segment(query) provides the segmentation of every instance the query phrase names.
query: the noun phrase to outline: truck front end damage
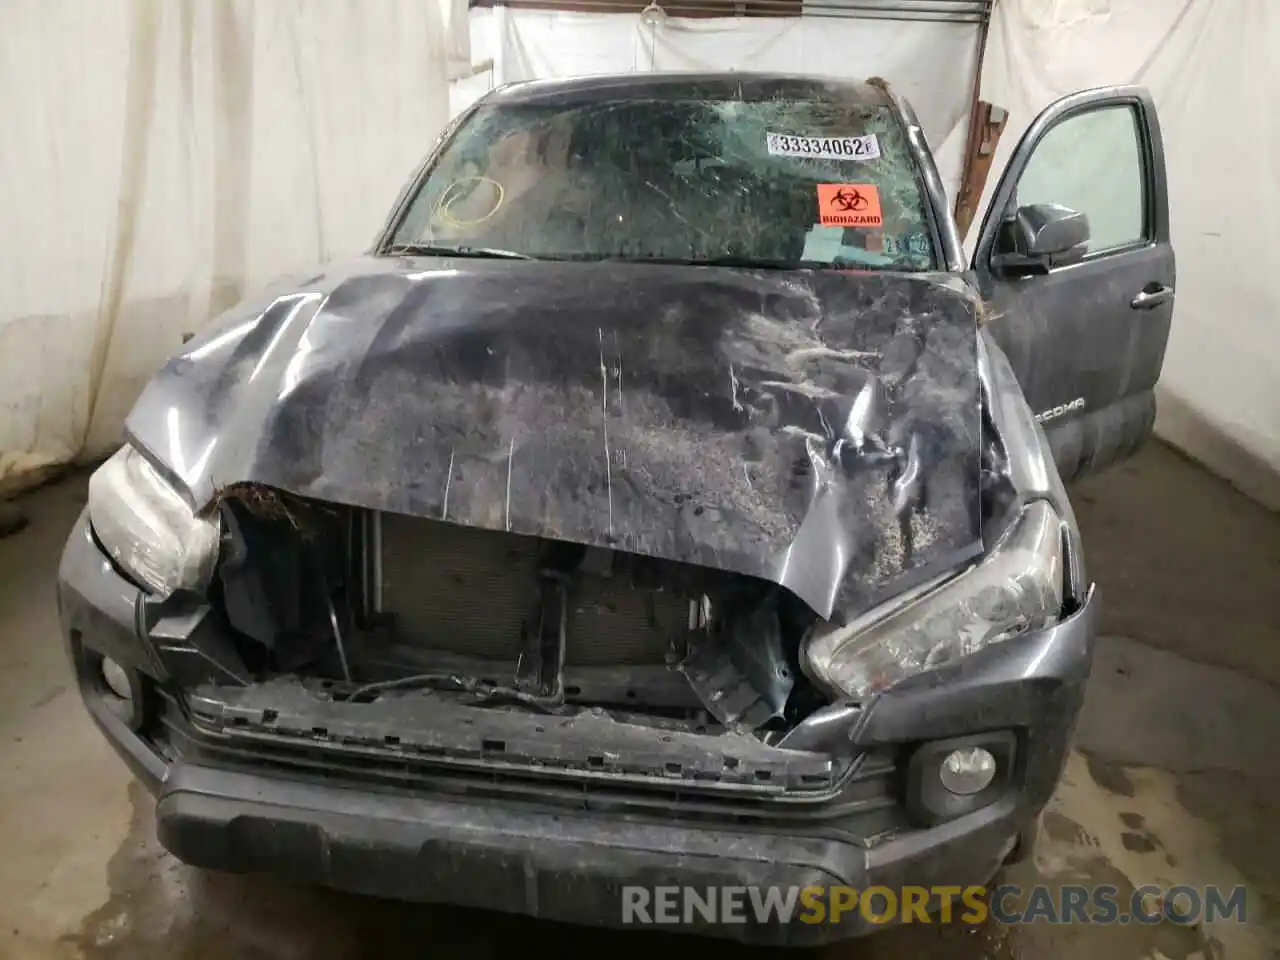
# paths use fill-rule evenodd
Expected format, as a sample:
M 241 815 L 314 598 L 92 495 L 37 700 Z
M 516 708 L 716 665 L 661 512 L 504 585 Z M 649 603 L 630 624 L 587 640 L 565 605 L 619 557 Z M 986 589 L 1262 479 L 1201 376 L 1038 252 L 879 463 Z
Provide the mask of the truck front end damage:
M 58 599 L 89 712 L 157 796 L 161 841 L 187 863 L 237 870 L 268 870 L 364 892 L 497 907 L 568 920 L 616 924 L 619 884 L 659 881 L 780 884 L 983 883 L 1005 858 L 1057 781 L 1087 671 L 1093 618 L 1063 499 L 1028 485 L 1006 447 L 1000 377 L 981 377 L 973 300 L 949 278 L 769 274 L 625 265 L 477 263 L 467 269 L 380 261 L 328 278 L 202 336 L 153 381 L 130 420 L 132 443 L 94 476 L 89 509 L 66 547 Z M 859 929 L 709 929 L 707 933 L 786 942 L 839 938 Z
M 503 597 L 466 595 L 485 579 L 454 566 L 456 629 L 432 638 L 396 629 L 396 593 L 391 524 L 383 526 L 382 610 L 348 617 L 346 594 L 362 612 L 368 553 L 346 547 L 376 540 L 367 517 L 319 510 L 332 541 L 269 518 L 297 552 L 277 551 L 273 566 L 315 576 L 309 553 L 331 549 L 341 558 L 296 612 L 295 632 L 249 638 L 227 585 L 212 604 L 182 593 L 158 601 L 120 575 L 82 517 L 63 558 L 59 596 L 68 645 L 89 714 L 156 797 L 160 842 L 186 863 L 222 870 L 263 871 L 367 894 L 486 907 L 572 922 L 622 925 L 623 887 L 678 883 L 699 887 L 928 886 L 984 884 L 1020 841 L 1057 782 L 1088 671 L 1094 612 L 1087 595 L 1060 622 L 904 680 L 862 702 L 823 696 L 795 662 L 810 631 L 784 591 L 732 575 L 719 584 L 680 568 L 640 575 L 622 572 L 630 558 L 575 571 L 529 562 L 535 606 L 512 641 L 466 657 L 450 650 L 460 632 L 476 638 L 502 622 Z M 853 910 L 837 925 L 715 924 L 697 932 L 757 942 L 812 944 L 875 930 Z M 980 750 L 997 763 L 985 787 L 963 796 L 939 788 L 948 758 Z M 759 653 L 735 660 L 731 618 L 717 621 L 714 597 L 730 599 L 752 586 L 743 639 Z M 596 633 L 574 649 L 574 623 L 616 622 L 624 642 Z M 677 612 L 666 591 L 681 597 L 682 618 L 658 645 L 651 627 L 667 628 Z M 703 670 L 696 666 L 703 645 L 724 655 Z M 518 542 L 493 553 L 513 570 Z

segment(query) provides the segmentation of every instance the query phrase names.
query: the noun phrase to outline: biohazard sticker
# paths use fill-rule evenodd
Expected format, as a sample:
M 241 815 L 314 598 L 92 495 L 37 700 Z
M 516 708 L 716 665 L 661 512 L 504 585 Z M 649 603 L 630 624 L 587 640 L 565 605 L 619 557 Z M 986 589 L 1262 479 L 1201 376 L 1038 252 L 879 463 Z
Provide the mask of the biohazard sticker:
M 876 135 L 836 137 L 800 136 L 770 132 L 765 135 L 769 155 L 824 159 L 868 161 L 880 158 L 880 149 Z
M 871 184 L 817 184 L 819 224 L 825 226 L 866 227 L 879 227 L 884 224 L 878 188 Z

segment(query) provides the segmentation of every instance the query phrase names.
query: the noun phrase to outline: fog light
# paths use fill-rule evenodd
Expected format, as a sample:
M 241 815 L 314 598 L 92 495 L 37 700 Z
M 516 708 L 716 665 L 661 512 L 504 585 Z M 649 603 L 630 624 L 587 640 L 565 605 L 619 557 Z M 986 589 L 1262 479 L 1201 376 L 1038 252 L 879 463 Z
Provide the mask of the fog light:
M 942 784 L 949 792 L 958 796 L 968 796 L 978 793 L 991 784 L 997 771 L 997 763 L 994 756 L 988 751 L 980 747 L 955 750 L 947 754 L 939 769 L 939 778 Z
M 908 760 L 903 797 L 909 819 L 913 826 L 929 827 L 970 814 L 998 800 L 1013 784 L 1018 769 L 1015 733 L 1006 730 L 973 734 L 919 744 Z
M 124 668 L 112 659 L 104 657 L 101 663 L 101 674 L 106 687 L 119 698 L 127 701 L 132 699 L 132 687 L 129 677 Z

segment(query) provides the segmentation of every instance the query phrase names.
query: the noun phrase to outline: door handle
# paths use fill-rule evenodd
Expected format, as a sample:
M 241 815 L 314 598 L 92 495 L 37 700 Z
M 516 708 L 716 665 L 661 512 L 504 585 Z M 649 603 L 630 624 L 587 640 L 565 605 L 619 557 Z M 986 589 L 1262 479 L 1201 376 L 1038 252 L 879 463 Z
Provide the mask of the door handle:
M 1130 304 L 1131 308 L 1137 310 L 1144 310 L 1151 309 L 1166 303 L 1173 299 L 1174 288 L 1156 283 L 1149 285 L 1132 298 Z

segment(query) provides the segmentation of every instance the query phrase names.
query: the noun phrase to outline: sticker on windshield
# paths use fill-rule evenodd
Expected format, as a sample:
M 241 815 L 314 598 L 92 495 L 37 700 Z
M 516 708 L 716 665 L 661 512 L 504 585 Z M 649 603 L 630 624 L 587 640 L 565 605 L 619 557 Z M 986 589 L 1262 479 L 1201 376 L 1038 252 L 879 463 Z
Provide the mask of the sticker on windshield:
M 817 137 L 789 135 L 770 132 L 766 134 L 768 154 L 778 156 L 801 157 L 824 159 L 865 161 L 879 159 L 880 153 L 877 136 L 873 134 L 853 137 Z
M 864 227 L 879 227 L 884 224 L 878 188 L 871 184 L 817 184 L 817 193 L 820 225 L 829 226 Z

